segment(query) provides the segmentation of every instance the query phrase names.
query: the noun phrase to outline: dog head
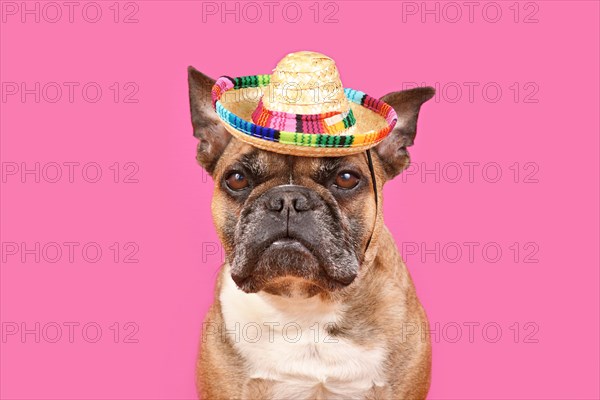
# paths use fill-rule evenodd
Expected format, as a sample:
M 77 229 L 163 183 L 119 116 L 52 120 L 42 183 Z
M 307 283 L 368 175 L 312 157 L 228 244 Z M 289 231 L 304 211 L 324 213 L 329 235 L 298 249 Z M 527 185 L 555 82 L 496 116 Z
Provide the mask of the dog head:
M 300 295 L 306 297 L 343 289 L 356 280 L 363 263 L 367 246 L 375 226 L 376 206 L 370 171 L 365 153 L 339 157 L 312 158 L 287 155 L 257 149 L 232 137 L 224 128 L 212 106 L 210 90 L 216 81 L 191 67 L 188 71 L 190 102 L 194 136 L 198 138 L 197 160 L 215 180 L 215 191 L 212 204 L 213 219 L 224 248 L 232 277 L 240 289 L 250 293 L 261 291 L 283 296 Z M 410 163 L 407 147 L 412 145 L 416 134 L 417 117 L 422 104 L 434 95 L 432 87 L 389 93 L 381 99 L 391 105 L 398 114 L 398 121 L 393 130 L 373 151 L 374 171 L 379 185 L 399 174 Z

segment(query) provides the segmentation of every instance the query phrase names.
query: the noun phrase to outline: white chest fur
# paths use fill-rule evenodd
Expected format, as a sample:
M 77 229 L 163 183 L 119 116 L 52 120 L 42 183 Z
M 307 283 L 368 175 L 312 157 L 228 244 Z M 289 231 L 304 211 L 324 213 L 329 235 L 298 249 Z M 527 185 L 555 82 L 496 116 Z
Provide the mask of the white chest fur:
M 318 392 L 318 397 L 330 399 L 362 398 L 373 386 L 383 386 L 383 365 L 386 354 L 382 346 L 360 346 L 347 339 L 333 337 L 328 334 L 327 328 L 341 317 L 342 305 L 322 302 L 318 297 L 307 299 L 285 299 L 263 293 L 248 294 L 238 289 L 228 273 L 221 290 L 220 299 L 228 336 L 247 362 L 250 378 L 260 378 L 274 381 L 273 398 L 297 399 L 314 398 Z

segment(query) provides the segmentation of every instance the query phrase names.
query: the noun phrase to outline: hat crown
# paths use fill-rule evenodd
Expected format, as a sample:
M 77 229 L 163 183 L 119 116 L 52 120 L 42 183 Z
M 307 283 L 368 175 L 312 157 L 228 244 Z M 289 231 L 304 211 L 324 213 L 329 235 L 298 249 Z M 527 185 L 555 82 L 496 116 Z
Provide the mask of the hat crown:
M 349 110 L 350 106 L 345 94 L 335 62 L 329 57 L 320 53 L 308 51 L 303 51 L 288 54 L 279 62 L 271 75 L 270 83 L 263 97 L 264 107 L 269 110 L 297 114 L 310 115 L 328 113 L 343 113 Z

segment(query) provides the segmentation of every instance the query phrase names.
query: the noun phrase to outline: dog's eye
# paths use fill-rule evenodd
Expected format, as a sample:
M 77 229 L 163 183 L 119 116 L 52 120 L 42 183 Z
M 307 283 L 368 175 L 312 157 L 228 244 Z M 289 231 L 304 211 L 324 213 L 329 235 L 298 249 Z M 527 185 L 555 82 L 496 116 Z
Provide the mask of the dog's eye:
M 246 176 L 240 172 L 235 171 L 228 174 L 225 181 L 229 189 L 236 191 L 243 190 L 249 186 L 248 180 Z
M 351 189 L 357 186 L 359 182 L 360 178 L 354 173 L 349 171 L 341 171 L 337 176 L 335 181 L 335 185 L 340 188 L 345 189 Z

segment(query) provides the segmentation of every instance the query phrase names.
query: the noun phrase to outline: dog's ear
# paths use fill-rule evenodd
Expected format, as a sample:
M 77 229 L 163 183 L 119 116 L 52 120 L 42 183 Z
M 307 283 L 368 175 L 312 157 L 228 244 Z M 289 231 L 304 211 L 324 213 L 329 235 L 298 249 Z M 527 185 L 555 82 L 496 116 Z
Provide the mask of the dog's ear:
M 215 80 L 196 70 L 193 66 L 188 66 L 188 78 L 191 116 L 194 136 L 199 139 L 197 150 L 197 159 L 200 164 L 209 174 L 213 173 L 215 166 L 220 156 L 231 139 L 231 136 L 222 125 L 212 105 L 211 90 L 215 82 Z
M 394 177 L 404 170 L 409 165 L 410 157 L 406 147 L 413 145 L 416 134 L 417 121 L 420 108 L 422 104 L 433 97 L 435 93 L 434 89 L 430 87 L 422 87 L 413 89 L 389 93 L 381 98 L 381 100 L 393 107 L 398 116 L 398 121 L 390 134 L 380 143 L 375 147 L 375 151 L 383 163 L 387 178 L 390 179 Z

